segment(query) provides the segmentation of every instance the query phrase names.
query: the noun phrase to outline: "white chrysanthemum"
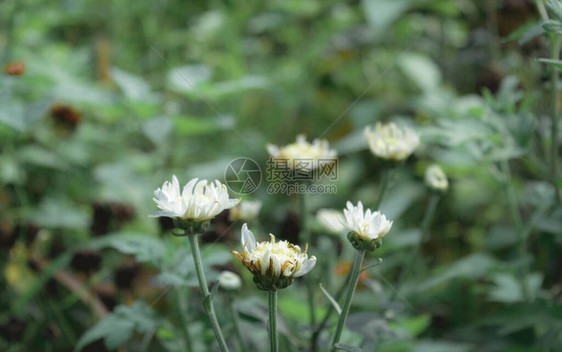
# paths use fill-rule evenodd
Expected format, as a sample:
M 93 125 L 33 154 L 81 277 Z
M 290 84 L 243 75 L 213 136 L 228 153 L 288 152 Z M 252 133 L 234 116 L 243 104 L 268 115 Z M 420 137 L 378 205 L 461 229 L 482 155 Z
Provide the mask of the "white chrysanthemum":
M 407 128 L 399 128 L 396 124 L 392 123 L 384 125 L 380 123 L 377 123 L 374 130 L 369 126 L 366 127 L 364 132 L 369 144 L 370 149 L 375 156 L 387 160 L 401 161 L 409 157 L 419 145 L 420 141 L 418 134 L 414 130 Z
M 275 235 L 270 234 L 270 241 L 256 242 L 255 238 L 252 232 L 248 229 L 247 224 L 243 224 L 241 232 L 241 241 L 243 248 L 243 253 L 232 251 L 231 253 L 242 262 L 243 265 L 254 274 L 254 280 L 260 289 L 277 289 L 286 287 L 292 283 L 293 278 L 302 276 L 312 270 L 316 263 L 316 257 L 312 256 L 309 258 L 307 254 L 307 250 L 301 253 L 300 247 L 292 244 L 284 240 L 275 242 Z
M 346 228 L 342 222 L 342 216 L 341 211 L 334 209 L 319 209 L 316 215 L 318 222 L 322 227 L 326 231 L 333 234 L 341 234 L 345 232 Z
M 287 160 L 288 166 L 295 169 L 304 168 L 311 170 L 318 168 L 319 160 L 324 160 L 335 159 L 337 155 L 336 151 L 329 148 L 329 143 L 325 140 L 320 140 L 316 139 L 311 143 L 307 142 L 305 135 L 298 135 L 295 143 L 292 143 L 280 148 L 280 147 L 268 143 L 267 148 L 268 152 L 272 158 L 280 160 Z M 299 167 L 299 160 L 301 160 L 303 166 Z
M 448 180 L 446 175 L 442 169 L 438 165 L 434 164 L 426 169 L 424 178 L 427 186 L 432 189 L 438 191 L 446 191 L 448 188 Z
M 234 291 L 240 289 L 242 284 L 241 278 L 236 274 L 230 271 L 223 271 L 219 274 L 218 278 L 218 282 L 219 282 L 221 288 L 228 291 Z
M 379 211 L 373 212 L 369 209 L 364 212 L 362 203 L 359 201 L 356 207 L 349 200 L 347 203 L 347 209 L 344 209 L 344 214 L 343 225 L 351 232 L 355 233 L 360 238 L 367 240 L 372 240 L 382 238 L 391 228 L 393 222 L 386 219 L 385 215 L 381 214 Z
M 262 202 L 258 200 L 253 201 L 245 200 L 239 204 L 231 209 L 229 217 L 231 221 L 238 221 L 251 222 L 257 219 L 262 206 Z
M 209 183 L 205 180 L 200 181 L 196 178 L 188 182 L 180 193 L 180 188 L 178 180 L 174 174 L 172 183 L 165 181 L 162 187 L 155 190 L 153 199 L 161 210 L 150 215 L 153 217 L 168 217 L 194 221 L 209 221 L 225 209 L 229 209 L 238 204 L 239 199 L 230 199 L 228 193 L 226 186 L 222 184 L 217 180 L 213 183 Z

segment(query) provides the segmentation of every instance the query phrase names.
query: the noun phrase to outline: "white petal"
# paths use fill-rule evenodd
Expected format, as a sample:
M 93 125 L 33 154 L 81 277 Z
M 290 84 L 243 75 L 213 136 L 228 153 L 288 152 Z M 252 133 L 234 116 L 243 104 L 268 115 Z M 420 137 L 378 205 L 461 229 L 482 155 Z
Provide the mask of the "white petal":
M 270 262 L 270 251 L 268 250 L 266 250 L 262 258 L 261 259 L 261 271 L 262 275 L 265 275 L 269 266 Z
M 299 277 L 304 275 L 311 271 L 314 267 L 316 263 L 316 259 L 317 260 L 315 256 L 311 256 L 306 262 L 304 262 L 300 269 L 295 275 L 295 277 Z
M 173 175 L 172 180 L 172 186 L 171 184 L 172 189 L 171 190 L 174 198 L 178 198 L 180 195 L 180 187 L 179 182 L 176 176 L 177 175 Z
M 277 256 L 273 254 L 272 256 L 271 254 L 271 258 L 273 262 L 274 268 L 274 274 L 277 278 L 278 277 L 281 275 L 281 265 L 279 260 Z
M 268 152 L 272 157 L 277 158 L 281 155 L 280 150 L 276 145 L 269 144 L 268 143 L 266 147 Z
M 242 245 L 243 246 L 247 243 L 246 249 L 250 253 L 254 251 L 256 246 L 256 242 L 255 238 L 253 234 L 248 228 L 246 223 L 244 223 L 242 227 L 241 233 L 242 233 L 241 239 Z
M 228 199 L 226 206 L 225 205 L 224 209 L 229 209 L 239 204 L 241 200 L 240 198 L 235 198 L 237 199 Z
M 195 185 L 198 181 L 198 178 L 193 178 L 195 179 L 190 180 L 184 187 L 182 191 L 182 197 L 190 197 L 193 193 L 193 189 Z
M 165 211 L 157 211 L 155 212 L 150 214 L 149 217 L 171 217 L 171 218 L 175 217 L 179 217 L 182 216 L 176 213 L 177 212 Z

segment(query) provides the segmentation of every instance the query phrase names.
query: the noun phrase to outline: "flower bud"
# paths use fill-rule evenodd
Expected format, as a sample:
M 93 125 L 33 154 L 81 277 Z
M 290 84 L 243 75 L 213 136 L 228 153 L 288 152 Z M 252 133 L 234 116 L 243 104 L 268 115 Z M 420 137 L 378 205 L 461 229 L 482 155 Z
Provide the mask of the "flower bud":
M 218 280 L 220 287 L 221 288 L 226 291 L 236 291 L 240 289 L 242 285 L 241 278 L 236 274 L 230 271 L 223 271 L 218 275 Z
M 448 188 L 448 180 L 446 175 L 442 169 L 438 165 L 434 164 L 426 168 L 424 179 L 427 187 L 431 190 L 437 192 L 446 192 Z

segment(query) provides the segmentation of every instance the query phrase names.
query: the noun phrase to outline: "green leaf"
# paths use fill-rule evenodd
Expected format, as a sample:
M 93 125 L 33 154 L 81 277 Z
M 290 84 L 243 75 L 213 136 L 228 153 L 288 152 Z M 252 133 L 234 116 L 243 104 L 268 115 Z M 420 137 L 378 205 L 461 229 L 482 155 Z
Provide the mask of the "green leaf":
M 168 117 L 164 116 L 159 116 L 147 121 L 143 124 L 142 129 L 143 133 L 156 145 L 164 144 L 169 140 L 168 136 L 169 137 L 173 130 L 173 124 L 172 120 Z
M 211 77 L 212 73 L 211 69 L 207 66 L 203 65 L 186 65 L 169 70 L 167 74 L 167 83 L 170 89 L 176 92 L 192 94 L 197 96 L 197 92 L 195 91 L 201 84 L 209 81 Z
M 464 278 L 477 279 L 483 276 L 495 265 L 496 261 L 488 255 L 481 253 L 474 253 L 446 266 L 446 269 L 443 270 L 418 286 L 418 291 L 423 291 L 456 278 Z
M 323 286 L 322 284 L 319 284 L 319 286 L 321 290 L 328 299 L 338 314 L 339 315 L 340 315 L 342 310 L 340 306 L 337 302 L 327 291 Z
M 404 53 L 399 61 L 399 65 L 405 75 L 409 78 L 423 91 L 431 91 L 437 89 L 441 82 L 442 76 L 438 66 L 428 57 L 424 55 L 415 53 Z
M 75 205 L 65 200 L 59 199 L 49 198 L 43 201 L 36 210 L 36 211 L 31 214 L 30 219 L 31 222 L 43 227 L 52 228 L 83 229 L 87 227 L 89 223 L 89 217 Z
M 410 0 L 364 0 L 361 2 L 363 11 L 368 23 L 377 30 L 383 31 L 410 8 Z
M 510 304 L 518 302 L 523 302 L 525 299 L 520 280 L 510 273 L 497 273 L 492 278 L 493 286 L 488 293 L 488 299 L 491 301 L 500 302 Z M 529 275 L 528 275 L 526 283 L 528 292 L 534 297 L 540 288 L 543 278 L 542 274 L 538 273 L 534 273 Z
M 219 282 L 220 281 L 216 281 L 213 286 L 211 291 L 205 298 L 204 296 L 203 304 L 207 312 L 208 310 L 209 312 L 212 303 L 220 285 Z
M 162 261 L 165 250 L 164 245 L 160 239 L 141 233 L 119 233 L 115 234 L 110 234 L 99 240 L 94 240 L 85 245 L 90 248 L 99 248 L 110 247 L 122 253 L 135 256 L 135 259 L 140 262 L 149 262 L 157 265 Z
M 110 314 L 87 331 L 81 336 L 74 349 L 77 352 L 91 343 L 103 338 L 105 346 L 110 350 L 114 350 L 121 346 L 132 338 L 134 332 L 145 333 L 155 330 L 158 325 L 159 327 L 162 323 L 151 307 L 142 301 L 136 301 L 131 305 L 120 305 L 115 308 L 114 312 Z
M 431 315 L 427 314 L 405 319 L 395 322 L 390 323 L 388 326 L 394 330 L 399 329 L 406 329 L 411 336 L 417 336 L 424 332 L 429 326 L 431 322 Z
M 128 340 L 132 335 L 134 331 L 134 323 L 129 321 L 124 320 L 114 315 L 111 315 L 102 320 L 92 328 L 87 331 L 84 335 L 82 335 L 75 347 L 74 351 L 79 351 L 91 343 L 101 339 L 103 339 L 106 347 L 110 350 L 115 349 Z
M 562 21 L 562 3 L 558 0 L 547 0 L 546 5 L 548 11 L 560 21 Z
M 543 27 L 545 31 L 556 34 L 562 34 L 562 23 L 555 21 L 547 21 L 543 23 Z
M 562 61 L 560 60 L 555 59 L 551 59 L 540 58 L 538 61 L 554 67 L 558 69 L 562 69 Z
M 336 351 L 337 350 L 352 352 L 361 352 L 362 350 L 358 347 L 350 345 L 343 343 L 338 343 L 333 346 L 336 347 Z
M 183 137 L 208 133 L 214 132 L 218 130 L 222 130 L 224 128 L 219 122 L 219 120 L 210 118 L 198 118 L 183 116 L 175 116 L 172 118 L 174 125 L 175 129 L 174 130 L 178 135 Z
M 509 35 L 507 39 L 509 41 L 514 40 L 518 40 L 518 44 L 522 46 L 528 42 L 541 35 L 545 32 L 543 26 L 543 22 L 537 23 L 531 22 L 518 29 Z
M 473 347 L 468 344 L 451 342 L 443 341 L 421 340 L 422 341 L 417 341 L 415 347 L 413 351 L 416 352 L 463 352 L 472 351 Z
M 111 77 L 121 90 L 126 97 L 131 100 L 135 100 L 139 101 L 144 100 L 153 100 L 154 97 L 152 93 L 149 85 L 142 77 L 134 75 L 130 73 L 123 70 L 117 68 L 113 68 L 110 73 Z

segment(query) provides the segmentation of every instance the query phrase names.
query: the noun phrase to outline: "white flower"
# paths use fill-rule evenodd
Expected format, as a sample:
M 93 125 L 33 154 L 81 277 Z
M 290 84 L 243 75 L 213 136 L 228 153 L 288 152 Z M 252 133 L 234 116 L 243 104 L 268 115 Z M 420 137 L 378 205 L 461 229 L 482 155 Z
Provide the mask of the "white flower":
M 243 248 L 243 253 L 239 253 L 235 251 L 230 252 L 234 255 L 241 261 L 244 266 L 254 274 L 254 280 L 260 289 L 266 290 L 283 288 L 289 286 L 295 277 L 300 277 L 312 270 L 316 263 L 316 257 L 312 256 L 308 259 L 307 250 L 301 253 L 300 247 L 292 244 L 284 240 L 276 242 L 274 235 L 270 234 L 270 241 L 266 241 L 257 243 L 253 234 L 248 228 L 247 224 L 243 224 L 241 232 L 241 241 Z
M 438 191 L 446 191 L 448 188 L 448 180 L 446 175 L 442 169 L 438 165 L 434 164 L 426 168 L 424 179 L 427 186 L 432 189 Z
M 318 222 L 322 227 L 326 231 L 333 234 L 341 234 L 345 232 L 346 228 L 342 222 L 342 216 L 341 211 L 334 209 L 319 209 L 316 215 Z
M 219 274 L 218 279 L 218 281 L 220 285 L 221 288 L 228 291 L 235 291 L 241 288 L 242 282 L 241 283 L 241 278 L 236 274 L 230 271 L 223 271 Z
M 217 180 L 213 183 L 209 183 L 205 180 L 200 181 L 196 178 L 188 182 L 183 188 L 181 194 L 178 180 L 174 174 L 172 183 L 165 181 L 162 187 L 154 191 L 154 200 L 161 211 L 156 212 L 150 215 L 152 217 L 168 217 L 200 222 L 210 220 L 225 209 L 229 209 L 238 204 L 239 199 L 230 199 L 226 187 Z
M 262 206 L 262 202 L 258 200 L 253 201 L 245 200 L 240 202 L 240 204 L 232 208 L 230 211 L 229 219 L 232 221 L 236 221 L 238 220 L 246 222 L 251 222 L 256 220 L 258 216 Z
M 365 127 L 365 133 L 370 149 L 374 155 L 382 159 L 398 161 L 404 160 L 410 156 L 415 150 L 419 144 L 420 140 L 418 134 L 411 129 L 407 128 L 400 129 L 395 123 L 385 124 L 377 123 L 373 131 L 370 126 Z
M 364 213 L 362 203 L 359 201 L 356 207 L 348 200 L 347 205 L 347 209 L 343 210 L 345 218 L 343 221 L 343 225 L 350 231 L 356 234 L 360 238 L 364 240 L 372 240 L 382 238 L 391 228 L 393 222 L 386 219 L 385 215 L 381 214 L 379 211 L 373 212 L 368 208 Z
M 295 143 L 292 143 L 280 148 L 276 145 L 268 144 L 267 147 L 268 152 L 272 158 L 280 160 L 286 160 L 289 167 L 295 169 L 304 169 L 311 171 L 317 168 L 319 164 L 319 160 L 323 160 L 336 159 L 337 153 L 334 149 L 329 149 L 329 143 L 325 140 L 320 140 L 316 139 L 311 143 L 307 142 L 305 135 L 298 135 Z

